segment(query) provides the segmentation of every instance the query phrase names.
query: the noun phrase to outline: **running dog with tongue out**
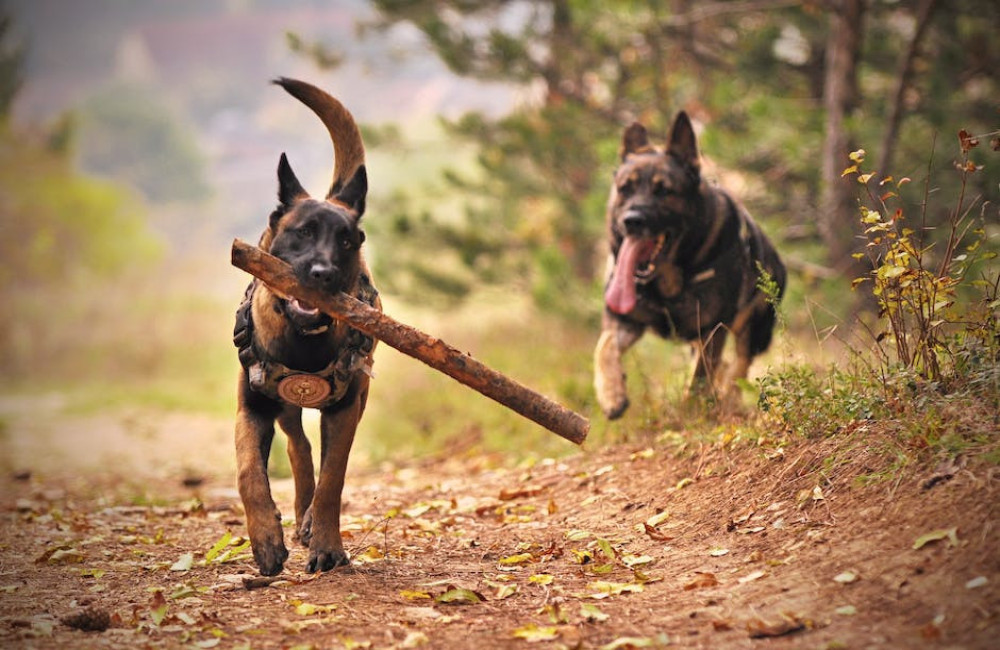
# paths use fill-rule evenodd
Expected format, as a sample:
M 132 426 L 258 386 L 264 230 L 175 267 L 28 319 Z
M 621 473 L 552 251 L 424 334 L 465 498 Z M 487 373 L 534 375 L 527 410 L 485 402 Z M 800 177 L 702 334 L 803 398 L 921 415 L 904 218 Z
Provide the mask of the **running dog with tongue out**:
M 620 165 L 615 173 L 607 213 L 611 251 L 601 335 L 595 350 L 595 389 L 600 406 L 609 419 L 619 418 L 629 406 L 622 356 L 649 328 L 662 337 L 676 337 L 692 343 L 696 360 L 689 393 L 724 389 L 747 374 L 752 359 L 769 348 L 776 319 L 775 306 L 758 286 L 763 274 L 777 286 L 779 299 L 785 288 L 786 273 L 777 251 L 748 213 L 723 191 L 702 181 L 695 134 L 688 116 L 682 111 L 676 118 L 666 150 L 652 146 L 646 128 L 635 122 L 624 131 Z M 734 336 L 736 358 L 726 378 L 721 377 L 721 356 L 728 332 Z
M 244 506 L 253 554 L 262 575 L 277 575 L 289 555 L 284 543 L 281 517 L 272 498 L 266 471 L 276 420 L 288 437 L 287 448 L 295 486 L 296 538 L 308 548 L 307 572 L 325 571 L 349 562 L 340 533 L 341 496 L 351 444 L 367 401 L 374 340 L 306 304 L 277 294 L 259 281 L 252 282 L 237 312 L 234 339 L 242 367 L 238 388 L 238 410 L 235 429 L 239 491 Z M 332 294 L 344 292 L 377 308 L 380 304 L 361 251 L 365 236 L 360 227 L 368 190 L 362 138 L 353 117 L 338 100 L 306 82 L 282 78 L 275 82 L 319 116 L 332 138 L 336 158 L 332 183 L 325 198 L 311 198 L 299 183 L 283 153 L 278 166 L 278 203 L 260 240 L 259 247 L 290 264 L 301 284 Z M 318 484 L 314 476 L 311 448 L 301 421 L 302 408 L 320 409 L 321 452 Z

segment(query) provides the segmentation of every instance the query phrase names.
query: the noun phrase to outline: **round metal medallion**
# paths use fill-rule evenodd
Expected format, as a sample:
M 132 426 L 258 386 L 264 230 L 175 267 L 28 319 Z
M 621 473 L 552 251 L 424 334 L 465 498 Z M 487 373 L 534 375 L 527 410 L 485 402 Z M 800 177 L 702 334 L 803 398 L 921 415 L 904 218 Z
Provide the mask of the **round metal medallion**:
M 330 384 L 324 379 L 315 375 L 303 374 L 298 374 L 287 377 L 279 382 L 277 390 L 280 397 L 290 403 L 307 408 L 315 407 L 322 403 L 331 393 Z

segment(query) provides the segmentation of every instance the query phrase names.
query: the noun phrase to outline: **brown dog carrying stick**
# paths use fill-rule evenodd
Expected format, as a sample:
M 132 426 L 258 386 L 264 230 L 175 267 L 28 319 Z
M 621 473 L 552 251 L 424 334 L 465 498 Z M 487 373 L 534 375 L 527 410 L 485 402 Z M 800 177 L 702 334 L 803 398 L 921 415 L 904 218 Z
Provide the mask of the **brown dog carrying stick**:
M 397 321 L 359 300 L 342 294 L 328 295 L 301 286 L 288 265 L 247 243 L 235 240 L 232 249 L 232 264 L 259 278 L 273 291 L 283 296 L 305 300 L 331 316 L 450 376 L 454 379 L 526 417 L 575 444 L 583 444 L 589 430 L 589 420 L 535 392 L 438 339 Z
M 276 420 L 288 437 L 288 451 L 295 484 L 296 538 L 309 548 L 307 572 L 324 571 L 348 562 L 340 534 L 341 496 L 349 453 L 368 395 L 374 340 L 329 317 L 310 304 L 277 295 L 261 282 L 253 281 L 237 314 L 234 338 L 243 368 L 239 378 L 236 441 L 239 489 L 245 510 L 254 557 L 262 575 L 275 575 L 281 571 L 287 556 L 279 513 L 272 498 L 266 471 Z M 380 303 L 361 252 L 364 235 L 358 224 L 366 206 L 367 184 L 362 137 L 351 115 L 341 103 L 323 91 L 304 82 L 282 78 L 275 82 L 313 111 L 328 130 L 335 148 L 336 162 L 331 186 L 324 200 L 312 199 L 300 184 L 283 154 L 278 165 L 278 203 L 259 242 L 262 249 L 290 264 L 301 284 L 329 295 L 347 293 L 379 309 Z M 301 413 L 303 406 L 321 410 L 321 443 L 319 479 L 315 481 L 311 449 L 302 427 Z

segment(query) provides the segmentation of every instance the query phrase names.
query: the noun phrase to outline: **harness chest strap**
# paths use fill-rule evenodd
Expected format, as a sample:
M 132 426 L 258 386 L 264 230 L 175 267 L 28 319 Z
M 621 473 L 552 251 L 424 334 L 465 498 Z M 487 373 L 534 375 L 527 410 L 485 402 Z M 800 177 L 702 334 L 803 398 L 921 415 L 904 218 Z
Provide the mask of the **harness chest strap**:
M 255 342 L 252 314 L 252 297 L 258 281 L 254 280 L 249 286 L 236 314 L 233 340 L 242 366 L 247 370 L 250 388 L 269 397 L 302 407 L 321 408 L 341 400 L 358 371 L 372 376 L 371 355 L 374 345 L 374 339 L 352 328 L 348 332 L 345 343 L 340 347 L 338 355 L 327 367 L 315 372 L 305 372 L 290 368 L 260 352 Z M 362 273 L 355 297 L 374 307 L 378 294 L 367 275 Z

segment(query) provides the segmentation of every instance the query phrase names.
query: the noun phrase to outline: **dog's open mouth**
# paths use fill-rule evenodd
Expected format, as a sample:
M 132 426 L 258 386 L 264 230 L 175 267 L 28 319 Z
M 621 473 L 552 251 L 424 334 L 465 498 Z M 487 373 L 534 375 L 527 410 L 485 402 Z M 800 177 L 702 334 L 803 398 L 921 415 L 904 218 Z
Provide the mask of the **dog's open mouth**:
M 289 299 L 285 301 L 285 311 L 288 318 L 298 327 L 300 331 L 307 333 L 312 333 L 312 331 L 325 329 L 329 322 L 329 317 L 311 304 L 294 299 Z
M 655 272 L 655 260 L 663 248 L 666 236 L 660 235 L 654 238 L 626 237 L 623 241 L 619 250 L 612 276 L 605 293 L 605 303 L 610 310 L 619 314 L 627 314 L 633 310 L 637 301 L 636 282 L 650 278 Z

